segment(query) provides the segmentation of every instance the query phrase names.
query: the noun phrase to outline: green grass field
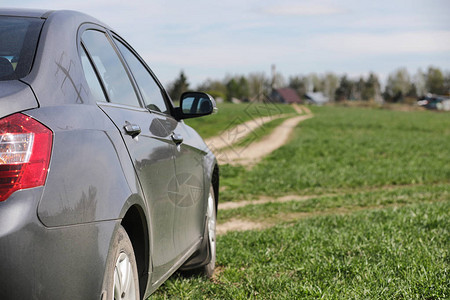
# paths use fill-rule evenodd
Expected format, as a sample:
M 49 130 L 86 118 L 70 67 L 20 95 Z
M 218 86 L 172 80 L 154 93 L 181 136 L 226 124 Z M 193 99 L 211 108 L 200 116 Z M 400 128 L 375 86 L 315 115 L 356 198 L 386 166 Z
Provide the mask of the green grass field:
M 315 117 L 299 124 L 289 142 L 251 169 L 235 166 L 221 166 L 221 202 L 257 198 L 263 196 L 301 195 L 309 197 L 295 201 L 254 204 L 228 210 L 218 210 L 218 223 L 223 224 L 234 219 L 245 220 L 265 225 L 266 229 L 227 233 L 217 238 L 217 270 L 213 280 L 176 274 L 157 290 L 152 299 L 410 299 L 450 299 L 450 233 L 450 114 L 425 111 L 405 112 L 371 109 L 331 107 L 313 107 Z
M 450 183 L 450 115 L 425 111 L 415 112 L 404 112 L 355 108 L 319 107 L 314 109 L 315 117 L 300 124 L 294 132 L 294 136 L 291 142 L 276 151 L 251 170 L 247 170 L 243 167 L 221 166 L 222 186 L 221 201 L 236 201 L 260 195 L 277 196 L 287 194 L 310 194 L 325 193 L 360 188 L 415 184 L 429 184 L 441 182 Z
M 449 299 L 449 220 L 450 202 L 446 201 L 434 203 L 420 203 L 397 208 L 373 209 L 360 211 L 349 214 L 335 214 L 301 219 L 295 222 L 279 225 L 266 230 L 229 233 L 218 238 L 217 275 L 212 281 L 199 277 L 186 278 L 179 275 L 174 276 L 160 288 L 154 296 L 155 299 L 177 298 L 182 299 L 318 299 Z

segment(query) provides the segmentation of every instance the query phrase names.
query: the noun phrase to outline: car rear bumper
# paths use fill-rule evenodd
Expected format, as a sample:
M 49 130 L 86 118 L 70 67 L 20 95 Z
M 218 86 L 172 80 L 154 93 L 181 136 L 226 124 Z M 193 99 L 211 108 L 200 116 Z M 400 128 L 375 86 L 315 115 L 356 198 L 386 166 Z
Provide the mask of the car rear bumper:
M 69 226 L 47 228 L 39 220 L 37 216 L 37 209 L 43 187 L 15 192 L 9 199 L 0 203 L 0 299 L 100 299 L 104 268 L 106 261 L 110 240 L 117 220 L 98 222 Z

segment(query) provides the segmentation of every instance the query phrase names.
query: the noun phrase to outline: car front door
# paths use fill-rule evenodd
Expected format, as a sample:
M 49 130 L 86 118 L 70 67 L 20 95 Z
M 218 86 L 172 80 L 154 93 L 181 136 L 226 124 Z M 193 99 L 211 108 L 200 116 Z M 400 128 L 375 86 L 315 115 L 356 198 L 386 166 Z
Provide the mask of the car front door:
M 183 122 L 179 121 L 174 131 L 175 134 L 179 140 L 179 142 L 175 156 L 176 186 L 177 190 L 176 199 L 174 232 L 175 246 L 177 250 L 185 251 L 194 245 L 202 237 L 206 218 L 206 207 L 209 185 L 205 184 L 204 169 L 204 160 L 206 147 L 198 134 Z
M 167 121 L 165 102 L 153 102 L 154 108 L 158 107 L 159 112 L 155 113 L 150 112 L 143 100 L 144 93 L 139 89 L 127 63 L 123 61 L 114 45 L 113 39 L 105 32 L 97 30 L 86 30 L 82 36 L 82 44 L 88 60 L 85 59 L 83 65 L 85 70 L 93 66 L 107 96 L 109 101 L 101 101 L 97 102 L 99 106 L 117 126 L 121 132 L 139 179 L 143 192 L 148 204 L 147 212 L 150 217 L 151 249 L 153 268 L 152 281 L 158 280 L 171 268 L 177 256 L 174 244 L 173 233 L 175 206 L 169 194 L 176 188 L 172 180 L 175 175 L 173 154 L 175 150 L 175 146 L 171 138 L 173 124 Z
M 200 241 L 203 232 L 204 220 L 204 201 L 201 201 L 205 194 L 203 180 L 203 166 L 202 161 L 204 153 L 199 146 L 201 142 L 197 134 L 191 129 L 186 127 L 183 121 L 176 121 L 169 113 L 169 109 L 164 96 L 164 92 L 148 69 L 135 53 L 119 37 L 114 37 L 114 41 L 124 58 L 134 77 L 146 108 L 158 117 L 154 120 L 150 127 L 150 131 L 154 136 L 164 140 L 171 145 L 175 159 L 175 167 L 176 175 L 169 180 L 169 200 L 174 204 L 174 224 L 173 237 L 176 256 L 180 258 Z

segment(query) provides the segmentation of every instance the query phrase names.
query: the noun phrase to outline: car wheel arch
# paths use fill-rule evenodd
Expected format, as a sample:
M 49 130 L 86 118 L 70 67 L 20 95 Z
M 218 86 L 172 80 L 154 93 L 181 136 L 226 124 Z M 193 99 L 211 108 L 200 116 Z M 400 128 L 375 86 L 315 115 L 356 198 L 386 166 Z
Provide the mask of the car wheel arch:
M 136 259 L 139 279 L 139 286 L 140 294 L 144 295 L 146 290 L 149 277 L 151 271 L 150 248 L 151 241 L 150 240 L 149 229 L 145 214 L 141 206 L 136 204 L 128 208 L 120 223 L 127 233 L 131 241 Z

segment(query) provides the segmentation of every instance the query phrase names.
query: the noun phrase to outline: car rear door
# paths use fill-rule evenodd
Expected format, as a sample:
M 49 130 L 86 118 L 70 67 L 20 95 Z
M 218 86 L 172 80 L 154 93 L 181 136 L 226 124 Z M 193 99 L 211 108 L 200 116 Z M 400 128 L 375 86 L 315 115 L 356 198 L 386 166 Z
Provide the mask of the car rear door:
M 121 132 L 136 170 L 143 191 L 148 203 L 147 212 L 150 217 L 151 247 L 153 270 L 152 281 L 156 280 L 168 271 L 177 255 L 173 240 L 174 206 L 169 195 L 175 188 L 171 179 L 175 176 L 174 160 L 173 155 L 175 146 L 171 138 L 171 124 L 164 113 L 151 113 L 144 105 L 140 91 L 127 65 L 118 54 L 117 50 L 109 34 L 98 30 L 86 30 L 82 35 L 82 45 L 86 55 L 83 64 L 86 73 L 94 73 L 93 77 L 99 77 L 109 101 L 101 101 L 97 102 L 99 106 L 117 126 Z M 94 71 L 86 71 L 94 65 Z M 91 86 L 91 91 L 99 89 Z

